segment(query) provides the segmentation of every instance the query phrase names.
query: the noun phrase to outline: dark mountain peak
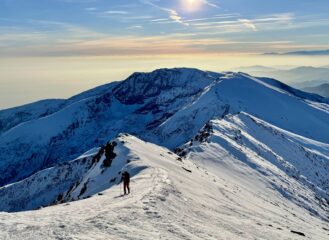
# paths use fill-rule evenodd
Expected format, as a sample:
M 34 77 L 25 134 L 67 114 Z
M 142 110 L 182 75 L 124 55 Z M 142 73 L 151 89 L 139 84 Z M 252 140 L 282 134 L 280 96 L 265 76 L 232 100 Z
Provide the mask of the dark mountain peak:
M 147 73 L 138 72 L 134 73 L 124 81 L 119 84 L 114 90 L 114 96 L 123 103 L 130 104 L 143 103 L 146 98 L 158 96 L 165 91 L 175 91 L 173 92 L 181 91 L 187 94 L 194 94 L 208 85 L 221 75 L 192 68 L 175 68 L 171 69 L 163 68 Z

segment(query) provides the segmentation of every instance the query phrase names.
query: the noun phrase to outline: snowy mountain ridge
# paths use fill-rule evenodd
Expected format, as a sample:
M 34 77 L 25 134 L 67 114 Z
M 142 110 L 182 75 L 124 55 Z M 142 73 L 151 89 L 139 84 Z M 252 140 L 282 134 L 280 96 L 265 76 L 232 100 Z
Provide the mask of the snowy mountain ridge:
M 15 121 L 16 125 L 0 135 L 0 186 L 12 182 L 22 179 L 40 170 L 77 157 L 95 146 L 103 145 L 121 132 L 127 132 L 143 139 L 172 149 L 183 144 L 193 137 L 204 124 L 214 117 L 221 117 L 228 113 L 237 113 L 241 111 L 245 111 L 281 128 L 308 138 L 329 143 L 329 126 L 328 117 L 329 111 L 327 99 L 314 97 L 315 95 L 294 91 L 269 79 L 258 79 L 242 73 L 220 73 L 206 72 L 195 69 L 161 69 L 150 73 L 135 73 L 126 80 L 101 87 L 72 98 L 57 111 L 45 109 L 37 112 L 50 113 L 41 117 L 31 110 L 32 120 L 26 120 L 22 118 Z M 9 114 L 6 119 L 13 119 L 18 114 L 14 111 L 13 115 Z M 5 113 L 1 110 L 0 115 Z
M 319 201 L 320 206 L 323 202 L 323 206 L 328 212 L 329 196 L 329 145 L 325 144 L 301 137 L 283 130 L 245 113 L 241 113 L 237 115 L 229 115 L 222 119 L 216 119 L 209 122 L 190 142 L 176 150 L 180 155 L 198 162 L 204 160 L 199 166 L 205 165 L 211 167 L 209 155 L 212 155 L 220 161 L 223 159 L 238 160 L 246 164 L 264 174 L 264 178 L 274 174 L 276 179 L 280 179 L 277 174 L 282 171 L 279 175 L 283 176 L 285 184 L 287 176 L 300 184 L 310 189 L 313 195 L 315 201 Z M 289 187 L 285 187 L 284 194 L 292 200 L 299 195 L 295 192 L 290 192 Z M 271 184 L 279 189 L 284 185 L 273 181 Z M 210 151 L 215 147 L 216 152 Z M 202 155 L 207 153 L 207 158 Z
M 38 234 L 37 239 L 102 239 L 106 238 L 125 239 L 223 239 L 290 239 L 305 236 L 309 239 L 326 239 L 329 233 L 329 108 L 328 99 L 294 89 L 273 79 L 253 77 L 243 73 L 216 73 L 184 68 L 180 69 L 162 69 L 149 73 L 135 73 L 124 81 L 101 86 L 66 100 L 49 100 L 0 112 L 0 122 L 6 122 L 0 133 L 0 235 L 0 239 L 35 239 L 35 235 L 29 235 L 32 227 Z M 121 173 L 127 169 L 132 177 L 132 195 L 123 196 L 120 184 Z M 105 156 L 104 145 L 110 141 L 113 147 L 111 158 Z M 6 119 L 13 119 L 13 123 L 7 123 Z
M 328 232 L 327 212 L 325 203 L 319 204 L 312 190 L 278 169 L 270 162 L 263 161 L 259 158 L 253 159 L 247 150 L 242 152 L 247 156 L 243 159 L 236 157 L 231 148 L 226 157 L 222 154 L 226 146 L 221 144 L 212 137 L 205 142 L 193 144 L 184 159 L 164 148 L 138 139 L 130 135 L 124 134 L 113 140 L 118 144 L 114 149 L 116 155 L 110 167 L 102 168 L 102 157 L 92 165 L 78 183 L 66 191 L 73 200 L 81 200 L 70 202 L 70 198 L 64 199 L 56 198 L 56 205 L 32 211 L 13 213 L 0 213 L 0 238 L 5 239 L 54 239 L 58 238 L 95 239 L 113 238 L 118 239 L 159 239 L 164 237 L 174 239 L 256 239 L 301 239 L 305 236 L 311 239 L 327 239 Z M 132 175 L 132 194 L 123 197 L 121 187 L 113 177 L 120 177 L 119 171 L 128 170 Z M 94 149 L 86 157 L 95 156 L 99 149 Z M 292 200 L 290 193 L 285 191 L 297 191 Z M 218 131 L 214 128 L 213 132 L 216 136 Z M 222 120 L 214 120 L 212 125 Z M 65 198 L 65 193 L 59 195 Z M 211 145 L 206 148 L 205 143 Z M 31 235 L 31 228 L 35 229 Z

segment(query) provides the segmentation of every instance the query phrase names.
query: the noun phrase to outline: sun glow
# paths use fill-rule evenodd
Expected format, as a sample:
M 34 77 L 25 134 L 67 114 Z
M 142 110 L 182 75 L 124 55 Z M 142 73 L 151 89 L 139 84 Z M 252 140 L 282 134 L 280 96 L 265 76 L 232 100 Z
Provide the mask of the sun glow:
M 182 3 L 184 10 L 189 11 L 195 11 L 199 10 L 204 2 L 204 0 L 181 0 L 182 2 Z

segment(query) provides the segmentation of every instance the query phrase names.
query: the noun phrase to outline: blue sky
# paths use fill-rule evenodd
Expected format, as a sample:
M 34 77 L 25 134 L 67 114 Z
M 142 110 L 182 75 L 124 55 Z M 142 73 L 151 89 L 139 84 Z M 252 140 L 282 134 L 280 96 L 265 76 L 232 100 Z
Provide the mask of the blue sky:
M 329 1 L 325 0 L 167 0 L 45 0 L 0 0 L 0 54 L 4 56 L 107 56 L 203 54 L 238 54 L 245 53 L 280 52 L 299 50 L 329 49 Z

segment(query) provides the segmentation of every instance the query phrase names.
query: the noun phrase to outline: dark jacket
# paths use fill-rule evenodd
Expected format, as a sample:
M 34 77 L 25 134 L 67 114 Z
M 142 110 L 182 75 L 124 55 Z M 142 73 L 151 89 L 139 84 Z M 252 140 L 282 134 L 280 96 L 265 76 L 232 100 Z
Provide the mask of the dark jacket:
M 129 183 L 130 181 L 130 174 L 128 172 L 124 172 L 122 175 L 122 177 L 121 181 L 123 181 L 125 183 Z

